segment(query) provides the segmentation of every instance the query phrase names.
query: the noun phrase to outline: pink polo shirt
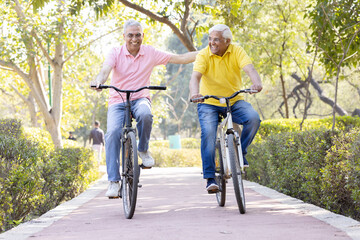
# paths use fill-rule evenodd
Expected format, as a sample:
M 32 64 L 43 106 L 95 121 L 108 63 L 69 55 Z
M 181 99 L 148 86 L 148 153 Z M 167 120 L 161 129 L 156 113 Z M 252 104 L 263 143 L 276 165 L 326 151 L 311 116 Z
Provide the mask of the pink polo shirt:
M 148 45 L 141 45 L 139 52 L 135 58 L 128 51 L 125 44 L 120 47 L 114 47 L 110 52 L 106 58 L 104 64 L 111 66 L 113 70 L 111 81 L 111 85 L 115 86 L 120 89 L 127 90 L 135 90 L 141 87 L 150 85 L 150 77 L 154 67 L 161 64 L 166 65 L 171 58 L 170 54 L 157 50 L 153 47 Z M 122 92 L 122 97 L 114 90 L 110 88 L 109 106 L 126 101 L 126 94 Z M 150 94 L 148 88 L 131 95 L 131 100 L 134 100 L 145 97 L 150 99 Z

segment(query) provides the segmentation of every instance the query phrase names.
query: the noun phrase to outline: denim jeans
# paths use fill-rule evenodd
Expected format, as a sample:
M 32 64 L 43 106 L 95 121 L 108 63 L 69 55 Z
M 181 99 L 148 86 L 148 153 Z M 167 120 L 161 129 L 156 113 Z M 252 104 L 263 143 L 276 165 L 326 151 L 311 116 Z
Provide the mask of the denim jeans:
M 119 170 L 120 166 L 120 152 L 121 144 L 120 140 L 122 135 L 122 129 L 124 125 L 125 107 L 125 103 L 119 103 L 109 107 L 107 115 L 107 131 L 105 135 L 106 163 L 107 167 L 108 181 L 120 181 L 120 174 Z M 149 142 L 152 126 L 153 120 L 153 116 L 151 112 L 151 105 L 150 101 L 146 98 L 143 98 L 131 101 L 131 105 L 132 115 L 135 119 L 137 123 L 137 130 L 139 138 L 138 151 L 144 152 L 148 150 L 149 146 Z
M 197 105 L 199 120 L 201 128 L 201 153 L 203 169 L 203 177 L 206 179 L 215 177 L 215 150 L 218 119 L 219 113 L 226 113 L 226 107 L 222 107 L 201 103 Z M 244 159 L 244 163 L 247 163 L 245 156 L 247 152 L 247 148 L 251 143 L 257 132 L 261 121 L 259 115 L 253 108 L 250 103 L 240 100 L 231 106 L 233 122 L 243 125 L 243 129 L 241 135 L 241 143 Z

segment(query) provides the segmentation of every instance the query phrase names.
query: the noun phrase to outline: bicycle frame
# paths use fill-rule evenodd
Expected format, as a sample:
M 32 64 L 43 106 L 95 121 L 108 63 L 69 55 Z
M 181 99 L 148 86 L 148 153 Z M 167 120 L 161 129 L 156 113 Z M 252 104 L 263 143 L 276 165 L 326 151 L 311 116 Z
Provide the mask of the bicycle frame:
M 234 125 L 232 119 L 231 108 L 228 99 L 221 99 L 221 101 L 226 101 L 227 107 L 227 113 L 226 117 L 222 120 L 220 124 L 218 125 L 217 138 L 220 139 L 220 143 L 223 161 L 224 172 L 225 178 L 229 179 L 231 176 L 230 160 L 228 146 L 227 141 L 227 137 L 230 133 L 234 134 L 236 141 L 240 163 L 240 166 L 243 173 L 244 171 L 244 167 L 242 151 L 239 133 L 234 129 Z
M 125 119 L 122 136 L 121 141 L 123 142 L 126 138 L 127 133 L 132 131 L 135 132 L 136 132 L 136 129 L 132 127 L 132 118 L 131 111 L 130 98 L 131 92 L 126 92 L 125 112 Z
M 97 86 L 93 85 L 90 87 L 101 89 L 111 88 L 118 92 L 118 93 L 122 92 L 126 93 L 124 124 L 122 127 L 122 133 L 120 145 L 122 149 L 121 156 L 121 185 L 119 195 L 119 197 L 123 199 L 123 206 L 125 215 L 127 219 L 131 219 L 135 211 L 136 204 L 137 198 L 137 193 L 138 187 L 142 187 L 139 183 L 140 172 L 140 168 L 147 168 L 144 166 L 138 164 L 137 148 L 136 133 L 136 129 L 132 127 L 131 103 L 130 100 L 131 94 L 140 91 L 144 89 L 157 90 L 166 90 L 166 86 L 147 86 L 134 90 L 121 90 L 114 86 L 103 85 Z

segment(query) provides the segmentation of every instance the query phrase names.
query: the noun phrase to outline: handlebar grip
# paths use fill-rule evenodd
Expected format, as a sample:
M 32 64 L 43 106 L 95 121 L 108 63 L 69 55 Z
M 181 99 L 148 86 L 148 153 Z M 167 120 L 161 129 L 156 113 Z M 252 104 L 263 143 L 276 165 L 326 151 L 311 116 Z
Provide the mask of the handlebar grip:
M 259 91 L 258 90 L 246 89 L 245 88 L 245 92 L 248 93 L 258 93 Z
M 101 89 L 111 88 L 111 86 L 105 85 L 99 85 L 99 87 L 97 88 L 96 85 L 92 85 L 89 87 L 93 88 Z
M 149 86 L 148 89 L 155 90 L 166 90 L 167 87 L 165 86 Z
M 203 100 L 207 99 L 207 96 L 202 97 L 198 98 L 190 99 L 190 102 L 193 102 L 199 100 Z

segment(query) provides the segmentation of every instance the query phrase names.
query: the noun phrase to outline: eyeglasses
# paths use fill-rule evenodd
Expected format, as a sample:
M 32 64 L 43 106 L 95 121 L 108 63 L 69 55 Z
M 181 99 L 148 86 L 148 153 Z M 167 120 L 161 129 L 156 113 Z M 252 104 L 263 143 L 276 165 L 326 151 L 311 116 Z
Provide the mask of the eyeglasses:
M 142 37 L 142 34 L 140 33 L 134 34 L 130 33 L 126 35 L 127 37 L 132 39 L 132 38 L 136 37 L 134 38 L 138 39 Z
M 209 37 L 208 40 L 210 42 L 220 43 L 224 38 L 213 38 Z

